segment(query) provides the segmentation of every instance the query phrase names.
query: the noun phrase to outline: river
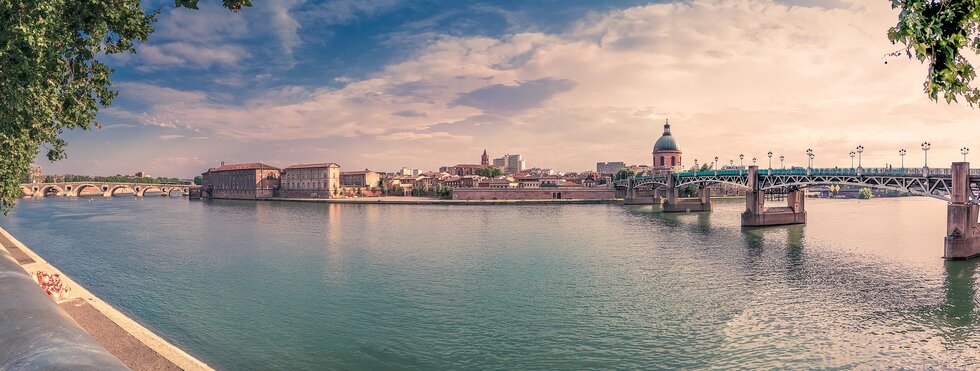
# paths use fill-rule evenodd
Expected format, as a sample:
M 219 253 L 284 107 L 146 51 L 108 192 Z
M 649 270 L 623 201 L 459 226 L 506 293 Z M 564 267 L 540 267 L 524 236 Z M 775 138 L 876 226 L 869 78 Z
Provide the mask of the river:
M 589 205 L 467 206 L 431 205 L 363 205 L 233 201 L 189 201 L 184 198 L 118 196 L 20 200 L 14 215 L 0 218 L 0 226 L 97 295 L 168 340 L 218 369 L 586 369 L 637 368 L 921 367 L 940 366 L 975 368 L 980 361 L 975 261 L 946 262 L 941 258 L 945 231 L 945 202 L 919 197 L 864 200 L 807 200 L 808 225 L 744 230 L 738 225 L 743 200 L 716 200 L 712 213 L 662 214 L 649 206 Z

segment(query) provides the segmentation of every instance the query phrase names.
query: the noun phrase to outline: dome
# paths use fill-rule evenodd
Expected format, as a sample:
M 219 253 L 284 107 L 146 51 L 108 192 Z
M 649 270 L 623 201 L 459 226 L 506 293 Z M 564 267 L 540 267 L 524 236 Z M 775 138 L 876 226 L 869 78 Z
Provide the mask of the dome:
M 671 151 L 680 151 L 678 146 L 670 132 L 670 126 L 668 122 L 664 126 L 664 130 L 663 134 L 655 143 L 653 150 L 654 152 Z

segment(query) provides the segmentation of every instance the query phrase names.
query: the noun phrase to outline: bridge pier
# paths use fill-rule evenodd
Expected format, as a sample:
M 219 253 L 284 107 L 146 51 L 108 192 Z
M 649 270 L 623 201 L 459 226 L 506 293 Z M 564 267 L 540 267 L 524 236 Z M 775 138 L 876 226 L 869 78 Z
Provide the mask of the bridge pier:
M 671 174 L 668 178 L 667 196 L 663 204 L 663 212 L 692 212 L 711 211 L 710 189 L 706 187 L 701 186 L 698 192 L 698 197 L 691 199 L 682 199 L 678 197 L 678 190 L 675 184 L 674 178 Z
M 746 210 L 741 217 L 742 227 L 753 227 L 798 224 L 806 224 L 805 197 L 805 192 L 799 189 L 791 190 L 786 196 L 787 207 L 765 208 L 765 191 L 759 190 L 758 173 L 758 166 L 750 166 L 748 172 L 748 185 L 750 189 L 746 194 Z
M 969 173 L 969 162 L 954 162 L 952 166 L 951 201 L 947 207 L 947 235 L 944 240 L 944 258 L 949 260 L 972 258 L 980 255 L 980 225 L 978 225 L 978 213 L 980 213 L 980 206 L 971 200 Z
M 624 200 L 624 205 L 660 205 L 661 201 L 656 186 L 651 190 L 643 190 L 637 189 L 635 182 L 631 177 L 627 183 L 627 188 Z

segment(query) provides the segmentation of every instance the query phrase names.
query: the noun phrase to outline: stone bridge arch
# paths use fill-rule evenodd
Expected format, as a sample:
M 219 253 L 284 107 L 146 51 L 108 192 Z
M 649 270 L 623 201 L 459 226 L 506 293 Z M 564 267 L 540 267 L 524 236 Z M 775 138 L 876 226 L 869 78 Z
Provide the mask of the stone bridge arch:
M 22 186 L 20 187 L 22 194 L 22 196 L 25 197 L 30 197 L 32 196 L 34 192 L 30 187 Z
M 70 196 L 78 196 L 82 195 L 82 191 L 88 188 L 91 188 L 102 191 L 102 188 L 94 184 L 88 183 L 69 186 L 73 189 L 68 191 Z
M 118 185 L 103 186 L 103 195 L 107 197 L 114 196 L 118 190 L 124 189 L 128 190 L 134 194 L 136 194 L 136 192 L 133 188 L 128 185 L 120 184 L 116 184 Z
M 38 197 L 45 197 L 48 193 L 52 191 L 56 195 L 65 195 L 65 189 L 58 185 L 52 184 L 41 186 L 32 194 Z

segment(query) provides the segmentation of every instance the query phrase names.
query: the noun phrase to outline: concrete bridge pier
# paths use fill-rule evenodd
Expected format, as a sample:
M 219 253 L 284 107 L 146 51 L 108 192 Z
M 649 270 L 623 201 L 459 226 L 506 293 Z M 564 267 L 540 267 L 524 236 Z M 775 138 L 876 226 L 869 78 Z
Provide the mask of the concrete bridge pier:
M 649 190 L 638 189 L 633 179 L 628 179 L 628 186 L 624 200 L 624 205 L 659 205 L 662 203 L 656 188 Z
M 748 170 L 748 184 L 750 191 L 746 192 L 746 211 L 742 213 L 742 226 L 747 227 L 772 226 L 778 225 L 801 224 L 806 224 L 805 197 L 805 192 L 799 189 L 790 190 L 786 198 L 787 203 L 786 207 L 765 208 L 765 191 L 759 190 L 758 171 L 758 166 L 750 166 Z
M 675 184 L 674 176 L 670 176 L 668 179 L 667 196 L 663 204 L 663 212 L 698 212 L 711 210 L 710 189 L 704 186 L 700 187 L 697 198 L 691 198 L 683 199 L 678 197 L 678 190 Z
M 980 226 L 978 226 L 978 213 L 980 213 L 980 206 L 972 201 L 969 180 L 969 162 L 954 162 L 952 166 L 951 200 L 947 208 L 947 235 L 944 242 L 944 259 L 966 259 L 980 255 Z

